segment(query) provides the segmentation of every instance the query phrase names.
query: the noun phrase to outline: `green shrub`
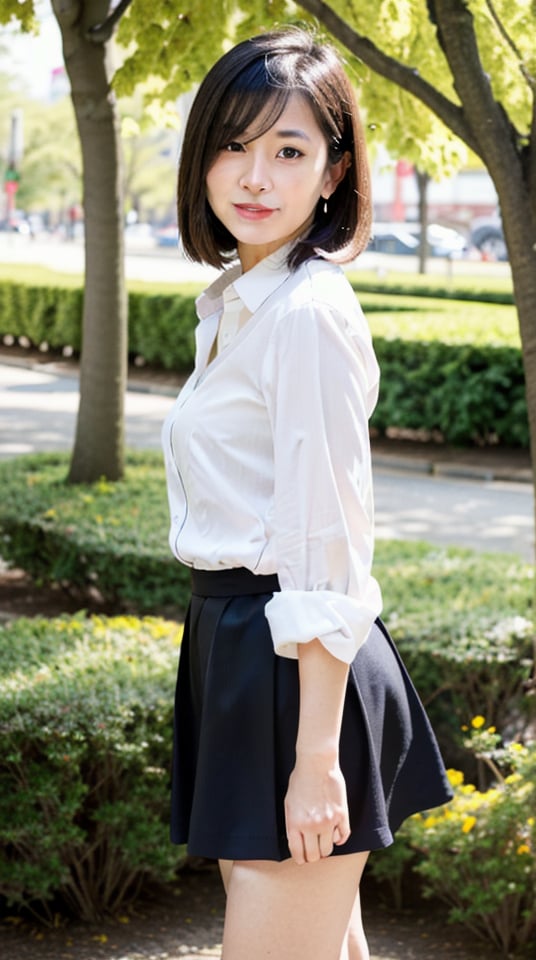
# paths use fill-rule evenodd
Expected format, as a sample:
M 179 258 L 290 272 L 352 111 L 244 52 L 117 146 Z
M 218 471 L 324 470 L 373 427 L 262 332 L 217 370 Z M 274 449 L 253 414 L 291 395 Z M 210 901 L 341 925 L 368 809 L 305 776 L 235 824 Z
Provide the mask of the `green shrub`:
M 54 582 L 81 589 L 91 586 L 100 592 L 107 602 L 142 612 L 184 607 L 187 601 L 189 579 L 187 571 L 173 557 L 167 545 L 169 518 L 162 458 L 159 454 L 130 453 L 127 459 L 127 475 L 124 481 L 114 484 L 102 480 L 92 485 L 68 485 L 65 481 L 69 460 L 65 454 L 50 454 L 18 458 L 0 464 L 0 480 L 4 493 L 0 506 L 1 556 L 28 571 L 37 581 Z
M 448 762 L 472 773 L 467 755 L 459 743 L 459 728 L 469 708 L 476 713 L 484 709 L 491 722 L 505 729 L 512 721 L 528 723 L 528 701 L 522 689 L 530 669 L 533 569 L 515 557 L 434 547 L 428 544 L 378 541 L 376 549 L 375 570 L 384 594 L 384 618 L 405 660 L 431 716 Z M 0 504 L 1 555 L 12 564 L 23 567 L 37 580 L 64 584 L 68 588 L 96 588 L 114 609 L 178 615 L 185 609 L 189 594 L 189 571 L 173 558 L 168 547 L 168 511 L 163 463 L 159 452 L 129 454 L 125 480 L 113 485 L 103 480 L 90 486 L 65 484 L 69 458 L 65 453 L 27 456 L 0 463 L 0 484 L 4 494 Z
M 371 423 L 381 434 L 393 427 L 439 433 L 444 441 L 456 445 L 466 445 L 499 442 L 514 447 L 529 447 L 529 433 L 524 376 L 520 351 L 513 347 L 454 345 L 437 342 L 421 342 L 376 338 L 374 342 L 381 371 L 380 397 Z
M 191 296 L 171 295 L 149 295 L 142 293 L 129 292 L 129 335 L 131 352 L 143 356 L 146 361 L 167 369 L 182 371 L 190 369 L 193 365 L 195 347 L 194 342 L 194 329 L 197 322 L 194 300 Z
M 453 766 L 460 766 L 472 777 L 476 776 L 475 763 L 460 742 L 459 730 L 468 714 L 484 713 L 497 727 L 508 731 L 528 728 L 534 720 L 535 700 L 525 695 L 524 685 L 529 676 L 533 659 L 533 609 L 534 567 L 512 556 L 441 548 L 426 544 L 378 541 L 375 568 L 384 596 L 384 618 L 426 706 L 447 762 Z
M 60 349 L 67 345 L 79 352 L 81 344 L 81 322 L 83 307 L 83 290 L 79 288 L 68 288 L 40 286 L 30 286 L 20 283 L 5 283 L 0 283 L 0 314 L 1 322 L 0 335 L 10 335 L 14 337 L 25 337 L 36 346 L 46 342 L 53 349 Z
M 81 347 L 81 331 L 83 307 L 83 291 L 81 287 L 33 285 L 2 281 L 0 285 L 0 337 L 26 338 L 34 347 L 46 343 L 52 349 L 58 350 L 68 346 L 78 353 Z M 194 330 L 196 319 L 193 295 L 170 293 L 157 295 L 134 290 L 129 293 L 129 348 L 132 356 L 141 355 L 148 361 L 164 368 L 185 371 L 192 367 L 194 354 Z
M 93 617 L 88 620 L 82 615 L 72 618 L 19 620 L 0 628 L 0 730 L 2 746 L 0 757 L 0 893 L 9 903 L 28 906 L 43 915 L 57 899 L 84 919 L 92 920 L 134 896 L 146 878 L 169 879 L 178 863 L 179 851 L 170 845 L 168 833 L 169 789 L 173 687 L 180 631 L 177 624 L 151 619 Z
M 413 818 L 408 823 L 409 840 L 413 847 L 425 855 L 415 868 L 425 881 L 425 895 L 438 897 L 450 906 L 449 917 L 453 922 L 462 922 L 483 939 L 490 941 L 506 955 L 512 950 L 534 942 L 536 927 L 536 742 L 524 745 L 513 741 L 502 752 L 502 760 L 512 772 L 502 777 L 488 790 L 480 792 L 471 784 L 464 784 L 462 774 L 451 773 L 455 794 L 454 800 L 442 810 Z
M 420 285 L 414 277 L 401 284 L 367 283 L 358 276 L 356 285 L 369 292 L 359 293 L 364 311 L 370 317 L 372 333 L 382 372 L 380 399 L 371 424 L 382 434 L 391 429 L 418 430 L 441 436 L 446 442 L 462 445 L 500 441 L 509 446 L 529 447 L 529 437 L 524 378 L 518 327 L 514 306 L 491 305 L 492 298 L 511 303 L 511 294 L 488 292 L 488 304 L 475 302 L 486 294 L 473 288 L 450 290 L 450 295 L 470 297 L 474 302 L 443 299 L 449 294 L 445 287 Z M 132 356 L 141 356 L 151 364 L 180 372 L 189 371 L 193 365 L 195 315 L 194 294 L 189 287 L 154 294 L 154 285 L 136 285 L 129 292 L 129 346 Z M 0 336 L 25 337 L 35 346 L 46 342 L 54 350 L 70 345 L 76 351 L 80 350 L 83 295 L 80 288 L 0 281 Z M 444 298 L 432 300 L 414 294 L 431 294 Z
M 511 741 L 497 750 L 499 738 L 493 726 L 484 731 L 485 717 L 478 715 L 472 719 L 473 734 L 468 743 L 480 759 L 491 759 L 495 780 L 488 789 L 478 790 L 472 783 L 466 783 L 463 773 L 454 769 L 447 771 L 454 793 L 453 801 L 443 807 L 416 815 L 405 821 L 392 846 L 371 856 L 367 869 L 375 879 L 389 884 L 395 900 L 408 881 L 410 868 L 424 879 L 424 896 L 437 898 L 448 904 L 450 921 L 464 924 L 482 939 L 493 943 L 505 956 L 532 943 L 536 929 L 536 742 Z

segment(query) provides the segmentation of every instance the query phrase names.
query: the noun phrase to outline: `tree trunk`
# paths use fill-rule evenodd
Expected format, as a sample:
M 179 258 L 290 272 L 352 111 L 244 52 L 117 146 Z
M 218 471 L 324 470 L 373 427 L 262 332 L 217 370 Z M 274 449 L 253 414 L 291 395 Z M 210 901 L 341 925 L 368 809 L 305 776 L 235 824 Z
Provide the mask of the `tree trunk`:
M 422 275 L 426 274 L 429 249 L 428 238 L 428 191 L 429 175 L 416 169 L 415 174 L 417 182 L 420 231 L 419 258 L 418 272 Z
M 119 130 L 115 101 L 111 88 L 110 42 L 95 42 L 88 39 L 88 28 L 106 20 L 109 5 L 108 0 L 53 0 L 53 9 L 61 29 L 66 68 L 71 84 L 71 94 L 81 143 L 83 166 L 83 194 L 85 229 L 85 285 L 80 374 L 80 400 L 75 441 L 68 480 L 73 483 L 92 482 L 103 476 L 111 480 L 118 480 L 124 472 L 124 400 L 127 366 L 127 306 L 124 271 L 123 202 Z

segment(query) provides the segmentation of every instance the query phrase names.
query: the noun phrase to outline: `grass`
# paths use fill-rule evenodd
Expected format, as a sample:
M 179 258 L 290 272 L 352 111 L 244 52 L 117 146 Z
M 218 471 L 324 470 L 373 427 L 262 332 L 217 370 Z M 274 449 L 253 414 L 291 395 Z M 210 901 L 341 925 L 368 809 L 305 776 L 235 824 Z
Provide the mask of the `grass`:
M 384 277 L 380 271 L 366 270 L 348 270 L 348 278 L 356 287 L 362 290 L 393 289 L 397 288 L 428 291 L 433 289 L 439 291 L 442 296 L 458 291 L 468 293 L 479 291 L 492 293 L 507 294 L 512 294 L 512 280 L 510 276 L 500 277 L 491 275 L 492 265 L 490 265 L 490 274 L 481 274 L 457 273 L 455 266 L 452 278 L 435 273 L 421 274 L 389 270 Z
M 11 282 L 39 286 L 55 286 L 73 288 L 81 287 L 83 281 L 83 275 L 75 273 L 56 271 L 42 265 L 12 264 L 0 264 L 0 282 Z M 167 283 L 161 282 L 155 283 L 129 279 L 127 283 L 128 289 L 137 292 L 144 292 L 148 294 L 160 294 L 179 293 L 185 296 L 196 296 L 203 288 L 203 283 Z
M 439 340 L 449 343 L 469 343 L 520 347 L 520 337 L 516 310 L 514 305 L 416 295 L 415 291 L 420 287 L 423 291 L 432 290 L 437 283 L 433 278 L 404 274 L 389 274 L 389 279 L 383 282 L 371 272 L 349 274 L 350 278 L 359 289 L 358 297 L 369 322 L 373 336 L 389 339 L 398 338 L 406 340 L 429 341 Z M 83 281 L 80 275 L 56 272 L 43 266 L 18 264 L 8 265 L 0 264 L 0 280 L 34 285 L 76 287 Z M 198 283 L 152 283 L 130 279 L 127 284 L 130 291 L 151 294 L 179 294 L 195 297 L 203 287 Z M 486 277 L 484 287 L 481 278 L 462 277 L 456 280 L 456 288 L 468 291 L 507 292 L 511 287 L 511 282 L 505 279 Z M 395 289 L 410 290 L 411 294 L 389 292 Z
M 467 343 L 478 345 L 488 345 L 520 347 L 521 343 L 516 308 L 510 305 L 395 295 L 389 297 L 366 292 L 358 296 L 367 316 L 373 337 L 382 337 L 388 339 L 399 338 L 412 341 L 439 341 L 452 344 Z

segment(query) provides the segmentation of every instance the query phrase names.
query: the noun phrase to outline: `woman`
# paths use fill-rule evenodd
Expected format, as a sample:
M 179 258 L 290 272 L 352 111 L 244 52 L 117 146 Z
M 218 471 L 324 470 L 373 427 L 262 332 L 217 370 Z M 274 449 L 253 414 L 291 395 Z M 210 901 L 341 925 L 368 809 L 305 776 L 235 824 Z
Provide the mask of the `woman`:
M 223 951 L 224 960 L 340 960 L 365 960 L 368 954 L 359 911 L 359 882 L 369 851 L 390 844 L 401 821 L 415 811 L 443 804 L 451 796 L 436 743 L 414 689 L 380 620 L 381 596 L 372 571 L 373 517 L 368 421 L 378 394 L 378 370 L 366 322 L 338 263 L 353 259 L 368 243 L 371 219 L 370 188 L 365 146 L 352 90 L 335 53 L 298 29 L 285 29 L 241 43 L 214 65 L 198 91 L 185 132 L 178 186 L 179 229 L 185 252 L 194 260 L 217 266 L 239 259 L 199 297 L 195 368 L 167 419 L 163 433 L 171 517 L 170 543 L 175 556 L 192 568 L 192 596 L 181 653 L 177 689 L 172 801 L 172 839 L 196 855 L 219 860 L 227 895 Z

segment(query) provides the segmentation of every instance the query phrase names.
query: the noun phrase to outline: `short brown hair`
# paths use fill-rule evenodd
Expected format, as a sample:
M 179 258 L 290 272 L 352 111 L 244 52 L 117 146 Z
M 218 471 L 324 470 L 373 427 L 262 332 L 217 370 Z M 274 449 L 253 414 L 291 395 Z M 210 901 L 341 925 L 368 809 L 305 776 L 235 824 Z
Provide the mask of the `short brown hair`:
M 183 249 L 191 259 L 220 267 L 236 256 L 236 240 L 211 210 L 206 195 L 206 178 L 219 150 L 248 129 L 250 140 L 260 136 L 276 122 L 293 93 L 300 93 L 307 98 L 328 144 L 328 157 L 333 164 L 347 151 L 351 154 L 351 165 L 329 201 L 329 215 L 324 214 L 324 200 L 320 197 L 309 232 L 292 247 L 289 263 L 293 269 L 316 253 L 342 263 L 355 258 L 369 243 L 372 212 L 369 171 L 365 143 L 357 105 L 351 86 L 337 54 L 329 45 L 318 44 L 308 32 L 295 28 L 286 28 L 254 37 L 239 44 L 223 56 L 212 68 L 203 81 L 192 106 L 185 131 L 178 180 L 178 225 Z

